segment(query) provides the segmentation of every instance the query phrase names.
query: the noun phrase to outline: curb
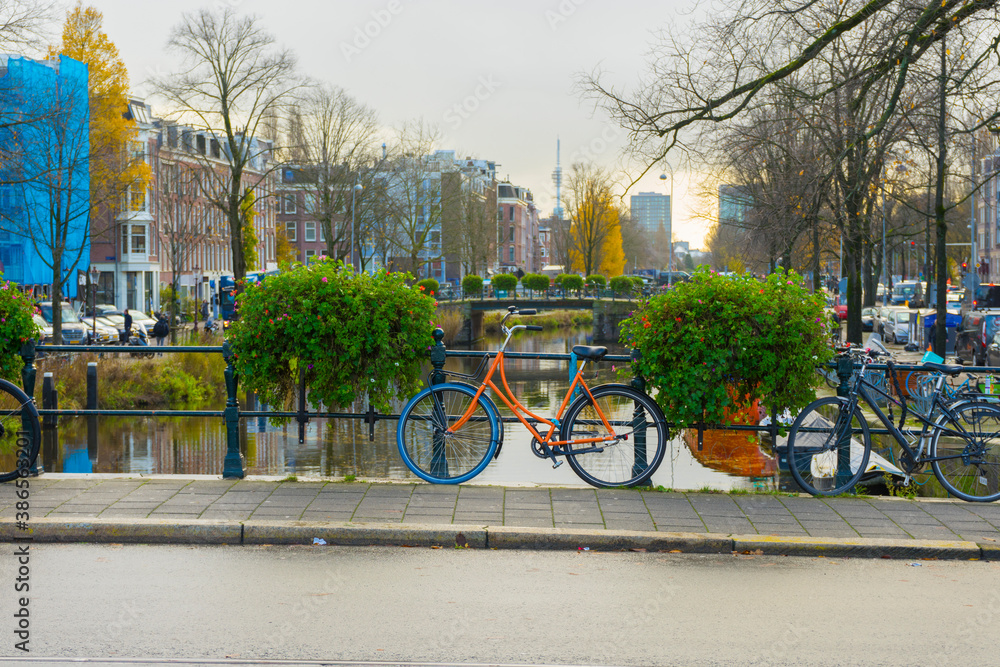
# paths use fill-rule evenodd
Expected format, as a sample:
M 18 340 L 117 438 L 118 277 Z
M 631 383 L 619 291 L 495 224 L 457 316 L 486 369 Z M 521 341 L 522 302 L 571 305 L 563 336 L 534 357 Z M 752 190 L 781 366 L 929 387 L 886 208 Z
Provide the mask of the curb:
M 220 521 L 193 519 L 187 521 L 146 519 L 104 519 L 70 520 L 43 518 L 32 520 L 29 531 L 18 530 L 13 521 L 0 521 L 0 542 L 31 541 L 39 543 L 88 543 L 222 545 L 312 544 L 316 537 L 331 545 L 354 546 L 406 546 L 489 549 L 571 550 L 616 551 L 626 550 L 713 554 L 738 553 L 783 556 L 922 559 L 1000 560 L 1000 545 L 958 541 L 857 538 L 788 537 L 641 531 L 576 530 L 502 526 L 366 524 L 320 522 Z
M 968 541 L 911 540 L 868 538 L 778 537 L 752 535 L 748 536 L 734 536 L 733 540 L 735 552 L 769 555 L 828 557 L 931 559 L 983 559 L 983 550 L 977 543 Z

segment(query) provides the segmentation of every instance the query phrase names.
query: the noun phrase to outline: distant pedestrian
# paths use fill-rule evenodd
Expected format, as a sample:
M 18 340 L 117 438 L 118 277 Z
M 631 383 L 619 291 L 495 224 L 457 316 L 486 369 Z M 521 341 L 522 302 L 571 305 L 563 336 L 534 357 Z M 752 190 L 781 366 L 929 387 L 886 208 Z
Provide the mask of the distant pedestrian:
M 128 343 L 131 331 L 133 319 L 128 309 L 126 309 L 123 314 L 124 318 L 124 330 L 120 337 L 122 345 Z
M 157 346 L 163 346 L 166 338 L 169 334 L 169 323 L 165 314 L 160 314 L 153 328 L 153 334 L 156 339 Z

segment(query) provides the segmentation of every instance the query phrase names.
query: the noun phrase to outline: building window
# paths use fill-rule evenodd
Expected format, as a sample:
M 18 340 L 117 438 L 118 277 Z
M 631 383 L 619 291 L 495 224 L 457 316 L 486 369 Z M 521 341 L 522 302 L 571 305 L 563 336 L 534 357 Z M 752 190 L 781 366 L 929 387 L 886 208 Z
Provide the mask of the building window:
M 514 246 L 512 244 L 509 248 L 509 260 L 512 264 L 514 262 L 515 250 Z
M 131 225 L 131 252 L 138 254 L 146 254 L 146 229 L 145 225 Z
M 296 235 L 297 231 L 297 223 L 293 221 L 287 221 L 286 224 L 286 237 L 289 242 L 297 242 L 297 237 Z
M 316 223 L 313 221 L 307 221 L 304 224 L 305 242 L 316 242 Z
M 305 252 L 305 262 L 307 265 L 311 263 L 315 255 L 315 250 L 307 249 Z
M 145 210 L 146 206 L 146 197 L 145 188 L 137 188 L 139 187 L 131 189 L 131 203 L 130 210 L 133 212 L 141 212 Z
M 541 257 L 543 258 L 547 257 L 547 248 L 543 247 L 541 249 Z
M 325 243 L 326 241 L 325 233 L 325 229 L 323 225 L 319 225 L 319 241 Z
M 513 243 L 515 240 L 515 229 L 513 225 L 512 224 L 509 228 L 509 242 Z
M 284 212 L 287 214 L 292 214 L 296 212 L 296 194 L 286 194 L 284 197 Z
M 516 207 L 512 206 L 509 209 L 509 222 L 513 222 L 515 218 L 515 208 Z

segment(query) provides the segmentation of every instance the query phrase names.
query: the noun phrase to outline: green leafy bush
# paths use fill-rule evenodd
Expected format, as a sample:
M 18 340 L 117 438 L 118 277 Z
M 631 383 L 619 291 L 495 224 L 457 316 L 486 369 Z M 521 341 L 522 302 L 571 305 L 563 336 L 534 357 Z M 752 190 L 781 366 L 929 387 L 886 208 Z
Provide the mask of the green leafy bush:
M 40 330 L 33 320 L 35 309 L 29 298 L 20 292 L 16 284 L 4 281 L 0 283 L 0 377 L 20 385 L 20 373 L 25 364 L 19 355 L 22 345 L 29 340 L 39 338 Z
M 506 273 L 496 275 L 493 279 L 492 283 L 494 290 L 498 290 L 506 292 L 510 292 L 514 290 L 518 282 L 517 275 Z
M 522 277 L 521 282 L 526 288 L 531 290 L 534 292 L 546 292 L 550 284 L 549 278 L 546 275 L 529 273 Z
M 586 284 L 591 287 L 596 287 L 603 288 L 607 283 L 606 277 L 600 274 L 595 274 L 587 276 L 586 280 Z
M 631 278 L 627 276 L 617 276 L 610 279 L 610 288 L 619 294 L 627 294 L 635 291 L 635 284 Z
M 676 284 L 672 290 L 641 305 L 621 327 L 621 342 L 641 349 L 642 357 L 635 369 L 645 376 L 668 420 L 681 428 L 699 423 L 721 423 L 732 395 L 758 399 L 771 410 L 796 412 L 815 398 L 816 366 L 832 358 L 822 297 L 809 293 L 796 273 L 772 273 L 763 284 L 749 276 L 721 276 L 702 267 L 689 281 Z
M 234 354 L 234 365 L 244 389 L 256 392 L 265 403 L 284 406 L 293 397 L 300 369 L 304 370 L 310 404 L 342 409 L 365 394 L 375 410 L 390 412 L 392 398 L 408 398 L 421 387 L 419 377 L 428 347 L 432 344 L 432 320 L 435 310 L 435 299 L 407 285 L 410 275 L 398 273 L 357 274 L 340 262 L 327 260 L 269 277 L 267 281 L 248 286 L 237 302 L 239 319 L 232 324 L 227 334 Z
M 583 289 L 584 283 L 583 279 L 581 276 L 574 274 L 561 274 L 556 278 L 556 282 L 566 291 L 574 291 L 578 292 Z
M 419 289 L 429 296 L 435 296 L 439 293 L 440 285 L 436 279 L 431 278 L 427 278 L 417 282 L 417 288 Z
M 465 295 L 470 296 L 481 294 L 483 286 L 483 278 L 474 274 L 468 274 L 462 278 L 462 288 Z
M 628 276 L 629 280 L 633 283 L 633 287 L 636 292 L 641 292 L 644 285 L 644 282 L 642 278 L 638 276 Z

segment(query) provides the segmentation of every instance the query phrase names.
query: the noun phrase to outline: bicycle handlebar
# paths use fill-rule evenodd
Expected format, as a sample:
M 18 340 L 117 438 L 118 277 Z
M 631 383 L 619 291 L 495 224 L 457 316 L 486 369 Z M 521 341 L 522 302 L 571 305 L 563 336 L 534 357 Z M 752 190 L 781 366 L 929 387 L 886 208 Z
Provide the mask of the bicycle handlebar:
M 513 314 L 522 315 L 534 315 L 538 312 L 537 311 L 536 309 L 522 309 L 517 311 Z
M 537 325 L 525 325 L 527 330 L 530 331 L 543 331 L 544 327 Z

